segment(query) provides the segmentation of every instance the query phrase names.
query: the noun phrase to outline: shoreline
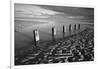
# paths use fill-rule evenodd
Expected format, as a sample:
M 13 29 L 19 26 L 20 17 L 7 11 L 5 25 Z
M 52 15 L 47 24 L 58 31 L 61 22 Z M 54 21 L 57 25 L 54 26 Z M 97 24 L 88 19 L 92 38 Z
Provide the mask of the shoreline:
M 75 43 L 75 41 L 79 35 L 80 36 L 84 34 L 85 35 L 84 32 L 90 33 L 86 31 L 93 31 L 93 33 L 91 35 L 94 35 L 94 30 L 91 28 L 90 30 L 89 28 L 85 29 L 85 30 L 77 34 L 72 35 L 65 38 L 65 39 L 59 39 L 56 42 L 53 42 L 51 41 L 51 42 L 49 41 L 49 42 L 46 42 L 44 43 L 45 45 L 42 46 L 40 46 L 36 48 L 34 47 L 34 48 L 30 48 L 31 49 L 23 52 L 21 52 L 21 54 L 17 56 L 15 56 L 16 59 L 18 59 L 17 57 L 22 57 L 26 55 L 26 56 L 30 54 L 30 55 L 32 54 L 35 55 L 37 53 L 38 57 L 40 57 L 40 54 L 43 54 L 41 56 L 44 57 L 43 55 L 47 56 L 45 55 L 47 51 L 47 53 L 50 53 L 50 51 L 52 51 L 52 50 L 54 51 L 56 48 L 63 47 L 63 43 L 66 43 L 67 42 L 67 44 L 71 44 L 72 46 L 69 46 L 73 48 L 74 46 L 73 46 L 74 44 L 73 43 Z M 24 60 L 25 58 L 19 58 L 20 60 Z M 15 63 L 17 63 L 18 60 L 15 60 Z M 72 41 L 72 43 L 70 43 L 70 39 Z M 61 44 L 61 46 L 59 46 L 59 43 Z M 36 64 L 36 63 L 33 63 L 33 64 Z M 52 54 L 51 56 L 54 55 Z M 47 43 L 46 45 L 45 43 Z M 22 56 L 21 54 L 23 54 Z M 37 59 L 36 57 L 35 58 Z M 33 61 L 36 62 L 36 61 Z M 45 46 L 43 47 L 43 46 Z M 53 50 L 53 49 L 55 49 Z M 52 58 L 54 58 L 52 57 Z M 84 60 L 84 61 L 86 61 Z M 81 38 L 81 37 L 80 37 Z M 93 38 L 93 37 L 92 37 Z M 86 38 L 85 38 L 86 39 Z M 77 42 L 76 42 L 77 43 Z M 40 44 L 41 45 L 41 44 Z M 58 45 L 57 45 L 58 44 Z M 65 44 L 66 45 L 66 44 Z M 68 45 L 67 45 L 68 46 Z M 50 50 L 50 51 L 49 50 Z M 34 53 L 33 53 L 34 52 Z M 16 55 L 16 54 L 15 54 Z M 34 56 L 33 56 L 34 57 Z M 70 60 L 70 59 L 69 59 Z M 47 60 L 46 60 L 47 61 Z M 70 61 L 69 61 L 70 62 Z

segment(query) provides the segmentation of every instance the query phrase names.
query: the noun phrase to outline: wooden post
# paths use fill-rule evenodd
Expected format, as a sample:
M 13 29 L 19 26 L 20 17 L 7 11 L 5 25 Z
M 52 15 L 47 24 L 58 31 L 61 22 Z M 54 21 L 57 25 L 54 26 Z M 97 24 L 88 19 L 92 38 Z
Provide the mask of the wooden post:
M 69 26 L 69 32 L 71 32 L 71 23 Z
M 56 33 L 56 28 L 52 27 L 52 39 L 54 42 Z
M 71 35 L 71 29 L 72 31 L 71 27 L 72 28 L 70 23 L 69 26 L 69 35 Z
M 66 26 L 63 25 L 63 39 L 65 36 L 66 30 Z
M 74 24 L 74 31 L 76 31 L 76 24 Z
M 34 43 L 36 47 L 39 42 L 39 32 L 36 28 L 33 32 L 34 36 Z
M 80 24 L 78 24 L 78 30 L 80 30 Z

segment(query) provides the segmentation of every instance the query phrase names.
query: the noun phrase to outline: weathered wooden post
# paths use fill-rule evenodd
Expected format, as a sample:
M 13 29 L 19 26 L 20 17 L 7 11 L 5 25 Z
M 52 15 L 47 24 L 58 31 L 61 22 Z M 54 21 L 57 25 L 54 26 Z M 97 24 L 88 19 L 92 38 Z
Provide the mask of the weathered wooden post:
M 78 24 L 78 30 L 80 30 L 80 24 Z
M 71 24 L 69 24 L 69 31 L 71 34 Z
M 63 25 L 63 39 L 65 36 L 66 30 L 66 26 Z
M 74 33 L 76 30 L 76 24 L 74 24 Z
M 39 42 L 40 38 L 39 40 L 39 32 L 36 28 L 34 31 L 33 29 L 34 39 L 34 45 L 37 46 Z
M 52 27 L 52 39 L 54 42 L 56 33 L 56 28 Z

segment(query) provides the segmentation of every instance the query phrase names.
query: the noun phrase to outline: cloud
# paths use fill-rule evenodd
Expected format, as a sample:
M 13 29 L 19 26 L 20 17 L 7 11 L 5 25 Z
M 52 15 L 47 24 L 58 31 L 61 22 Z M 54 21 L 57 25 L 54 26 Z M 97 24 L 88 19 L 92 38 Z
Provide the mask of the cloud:
M 51 10 L 43 8 L 39 6 L 30 5 L 24 4 L 15 4 L 15 17 L 25 17 L 38 18 L 47 18 L 53 15 L 59 14 L 63 14 L 63 13 Z
M 86 17 L 84 16 L 70 16 L 67 18 L 73 18 L 71 19 L 76 18 L 82 19 Z

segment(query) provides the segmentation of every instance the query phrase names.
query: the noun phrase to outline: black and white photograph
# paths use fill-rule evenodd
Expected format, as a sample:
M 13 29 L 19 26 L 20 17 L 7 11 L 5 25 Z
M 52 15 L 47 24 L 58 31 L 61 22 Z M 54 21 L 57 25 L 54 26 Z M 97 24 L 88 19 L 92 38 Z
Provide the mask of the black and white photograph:
M 94 61 L 94 8 L 86 7 L 80 7 L 68 6 L 50 5 L 32 4 L 18 3 L 14 3 L 14 64 L 15 66 L 24 65 L 30 65 L 47 64 L 64 63 L 87 62 Z

